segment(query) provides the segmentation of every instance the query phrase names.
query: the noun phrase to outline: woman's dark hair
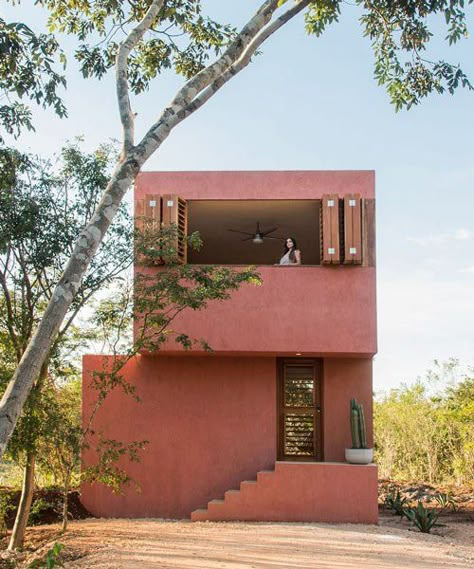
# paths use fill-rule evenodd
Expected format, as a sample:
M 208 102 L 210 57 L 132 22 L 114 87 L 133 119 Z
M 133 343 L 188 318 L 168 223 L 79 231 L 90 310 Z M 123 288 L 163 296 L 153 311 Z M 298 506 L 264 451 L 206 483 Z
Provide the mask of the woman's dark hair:
M 289 259 L 294 262 L 296 259 L 295 252 L 298 248 L 297 242 L 296 242 L 295 238 L 290 236 L 285 239 L 284 252 L 284 254 L 288 253 L 289 250 Z M 290 250 L 287 245 L 287 240 L 289 239 L 293 242 L 293 246 Z

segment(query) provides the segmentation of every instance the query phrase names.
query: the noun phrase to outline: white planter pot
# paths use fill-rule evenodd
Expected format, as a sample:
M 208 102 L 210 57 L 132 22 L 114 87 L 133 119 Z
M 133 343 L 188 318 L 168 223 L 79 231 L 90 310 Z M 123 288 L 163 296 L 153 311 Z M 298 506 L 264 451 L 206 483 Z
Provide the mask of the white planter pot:
M 368 464 L 372 463 L 373 459 L 373 448 L 365 449 L 359 449 L 345 448 L 345 458 L 347 462 L 354 464 Z

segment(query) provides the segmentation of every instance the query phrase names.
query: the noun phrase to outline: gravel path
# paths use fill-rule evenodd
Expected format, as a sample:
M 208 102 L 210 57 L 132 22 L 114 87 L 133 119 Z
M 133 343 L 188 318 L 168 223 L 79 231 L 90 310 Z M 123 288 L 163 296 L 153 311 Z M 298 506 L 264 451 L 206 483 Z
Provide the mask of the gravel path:
M 343 569 L 362 566 L 366 568 L 474 568 L 474 525 L 466 523 L 458 524 L 456 528 L 444 530 L 444 536 L 420 534 L 396 527 L 394 520 L 387 517 L 379 526 L 271 523 L 191 523 L 187 521 L 91 519 L 72 523 L 66 536 L 52 538 L 66 545 L 66 569 L 147 569 L 151 568 L 182 569 L 264 569 L 314 568 Z

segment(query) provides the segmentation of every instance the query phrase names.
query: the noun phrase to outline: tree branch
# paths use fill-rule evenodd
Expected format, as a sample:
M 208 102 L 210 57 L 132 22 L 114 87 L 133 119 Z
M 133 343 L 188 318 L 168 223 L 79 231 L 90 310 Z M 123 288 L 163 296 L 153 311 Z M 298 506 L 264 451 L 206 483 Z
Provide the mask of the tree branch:
M 15 331 L 14 324 L 14 316 L 10 292 L 7 282 L 6 278 L 6 274 L 0 271 L 0 283 L 3 290 L 7 311 L 7 317 L 5 321 L 7 326 L 8 330 L 18 362 L 20 361 L 22 353 L 20 348 L 18 339 Z
M 279 0 L 266 0 L 219 58 L 194 76 L 180 89 L 170 104 L 162 113 L 160 117 L 144 136 L 136 148 L 144 162 L 151 156 L 167 137 L 172 129 L 183 120 L 182 113 L 185 107 L 203 90 L 235 63 L 262 28 L 270 21 L 274 13 L 278 8 Z
M 149 30 L 164 4 L 164 0 L 153 0 L 144 17 L 120 45 L 116 58 L 116 87 L 117 97 L 121 121 L 123 129 L 123 149 L 125 153 L 133 147 L 134 141 L 134 118 L 131 107 L 129 95 L 128 74 L 128 58 L 131 52 L 142 38 L 145 33 Z
M 250 62 L 252 57 L 260 46 L 274 33 L 305 8 L 309 5 L 310 0 L 302 0 L 289 9 L 261 31 L 252 41 L 248 46 L 239 59 L 222 74 L 197 97 L 185 107 L 182 120 L 197 110 L 203 105 L 223 86 L 235 75 L 244 69 Z

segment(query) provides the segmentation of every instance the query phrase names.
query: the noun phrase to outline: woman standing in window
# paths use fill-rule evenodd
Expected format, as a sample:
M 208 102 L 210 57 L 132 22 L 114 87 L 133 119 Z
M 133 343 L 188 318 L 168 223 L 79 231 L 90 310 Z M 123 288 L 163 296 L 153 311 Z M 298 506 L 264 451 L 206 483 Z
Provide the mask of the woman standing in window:
M 279 262 L 280 265 L 301 265 L 301 253 L 297 245 L 296 240 L 292 237 L 287 237 L 285 244 L 284 253 Z

